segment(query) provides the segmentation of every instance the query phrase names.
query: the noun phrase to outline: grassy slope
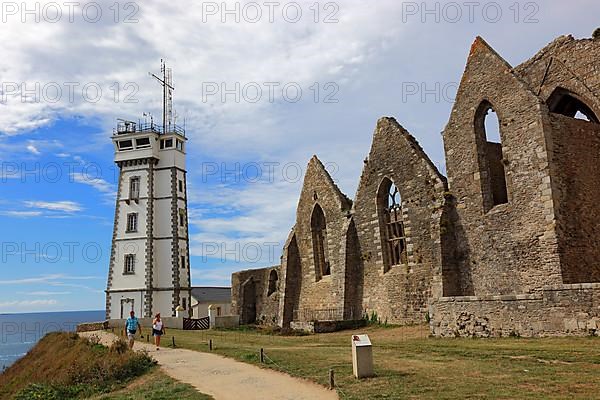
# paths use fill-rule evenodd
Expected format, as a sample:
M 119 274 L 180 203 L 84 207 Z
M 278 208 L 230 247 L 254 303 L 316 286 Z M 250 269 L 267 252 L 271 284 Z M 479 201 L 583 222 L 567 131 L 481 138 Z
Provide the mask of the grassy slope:
M 208 351 L 207 340 L 212 339 L 216 353 L 251 363 L 259 363 L 259 348 L 264 348 L 269 360 L 268 367 L 281 370 L 326 385 L 329 368 L 334 368 L 342 399 L 389 399 L 408 398 L 431 399 L 562 399 L 566 398 L 581 399 L 599 398 L 600 385 L 600 338 L 586 338 L 518 339 L 514 338 L 476 340 L 472 339 L 431 339 L 425 327 L 390 328 L 366 328 L 360 331 L 369 334 L 374 345 L 373 352 L 377 377 L 359 382 L 352 377 L 350 332 L 300 337 L 271 336 L 252 332 L 194 332 L 170 330 L 167 338 L 169 342 L 174 334 L 177 345 L 199 351 Z
M 127 351 L 126 346 L 119 351 L 115 348 L 108 348 L 72 333 L 51 333 L 46 336 L 22 358 L 0 375 L 0 399 L 9 399 L 15 397 L 31 399 L 36 398 L 53 399 L 84 398 L 121 389 L 133 381 L 135 398 L 117 394 L 106 399 L 169 399 L 167 393 L 178 393 L 178 398 L 204 400 L 210 398 L 199 394 L 190 386 L 183 385 L 159 373 L 152 359 L 144 353 Z M 135 385 L 139 377 L 149 373 L 158 378 L 148 381 L 146 385 Z M 157 397 L 152 397 L 151 393 L 155 393 Z
M 173 399 L 184 400 L 212 400 L 212 397 L 199 393 L 191 386 L 174 380 L 163 373 L 158 368 L 151 372 L 137 379 L 124 389 L 107 394 L 96 396 L 89 399 L 94 400 L 169 400 Z

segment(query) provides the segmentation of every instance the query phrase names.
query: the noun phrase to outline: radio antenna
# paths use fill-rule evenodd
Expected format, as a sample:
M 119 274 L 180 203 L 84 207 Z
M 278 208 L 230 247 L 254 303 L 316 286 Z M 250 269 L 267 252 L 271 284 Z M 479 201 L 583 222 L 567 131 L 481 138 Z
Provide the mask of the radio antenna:
M 162 78 L 150 72 L 149 75 L 155 78 L 160 83 L 163 88 L 163 134 L 173 131 L 173 92 L 175 89 L 172 83 L 172 72 L 171 68 L 167 68 L 163 59 L 161 59 L 161 70 Z

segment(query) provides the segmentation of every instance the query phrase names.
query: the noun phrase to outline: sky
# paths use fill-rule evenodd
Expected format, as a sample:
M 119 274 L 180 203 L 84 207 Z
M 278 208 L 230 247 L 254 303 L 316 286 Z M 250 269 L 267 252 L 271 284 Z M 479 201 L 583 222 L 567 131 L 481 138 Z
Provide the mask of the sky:
M 447 121 L 471 44 L 479 34 L 515 67 L 557 37 L 568 33 L 578 38 L 589 37 L 599 25 L 600 3 L 593 1 L 406 2 L 390 0 L 235 2 L 173 1 L 111 2 L 3 2 L 1 7 L 0 52 L 0 313 L 103 309 L 118 171 L 113 161 L 114 151 L 110 138 L 118 118 L 161 122 L 161 87 L 148 73 L 159 73 L 161 58 L 173 70 L 176 123 L 186 127 L 192 281 L 194 286 L 229 286 L 232 271 L 279 264 L 282 247 L 295 221 L 295 209 L 308 159 L 315 153 L 321 159 L 342 191 L 353 198 L 378 117 L 393 116 L 417 138 L 437 167 L 445 172 L 441 133 Z

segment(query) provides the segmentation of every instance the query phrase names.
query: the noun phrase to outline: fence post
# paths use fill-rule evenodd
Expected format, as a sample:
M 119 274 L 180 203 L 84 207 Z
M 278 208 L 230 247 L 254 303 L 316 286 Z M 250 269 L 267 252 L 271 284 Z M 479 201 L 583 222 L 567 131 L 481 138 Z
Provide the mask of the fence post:
M 334 390 L 335 386 L 334 374 L 334 370 L 332 369 L 330 369 L 329 372 L 329 388 L 330 390 Z
M 260 363 L 263 364 L 264 364 L 264 350 L 262 347 L 260 350 Z
M 209 350 L 212 351 L 213 349 L 213 344 L 212 339 L 209 339 Z
M 172 336 L 172 345 L 174 349 L 176 346 L 175 342 L 175 338 L 176 337 Z

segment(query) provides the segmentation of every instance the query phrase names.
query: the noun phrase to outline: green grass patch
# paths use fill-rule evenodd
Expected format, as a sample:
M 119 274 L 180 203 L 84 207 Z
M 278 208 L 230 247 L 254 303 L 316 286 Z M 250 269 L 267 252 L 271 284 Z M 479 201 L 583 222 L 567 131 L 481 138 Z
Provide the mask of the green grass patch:
M 199 393 L 191 386 L 177 381 L 167 376 L 158 369 L 156 369 L 146 375 L 134 381 L 125 389 L 108 394 L 97 396 L 90 399 L 93 400 L 170 400 L 174 399 L 183 400 L 212 400 L 212 397 Z
M 207 352 L 209 339 L 213 341 L 213 352 L 245 362 L 281 371 L 327 385 L 329 368 L 334 368 L 341 399 L 516 399 L 584 399 L 597 398 L 600 390 L 600 338 L 583 337 L 534 339 L 512 338 L 490 339 L 444 339 L 430 338 L 428 329 L 424 326 L 406 327 L 388 327 L 370 326 L 355 332 L 350 331 L 304 336 L 284 336 L 258 330 L 242 329 L 234 331 L 169 331 L 168 340 L 174 335 L 178 347 Z M 359 381 L 352 376 L 351 352 L 351 333 L 367 333 L 372 340 L 376 377 Z M 261 347 L 266 351 L 267 363 L 261 365 L 259 356 Z

